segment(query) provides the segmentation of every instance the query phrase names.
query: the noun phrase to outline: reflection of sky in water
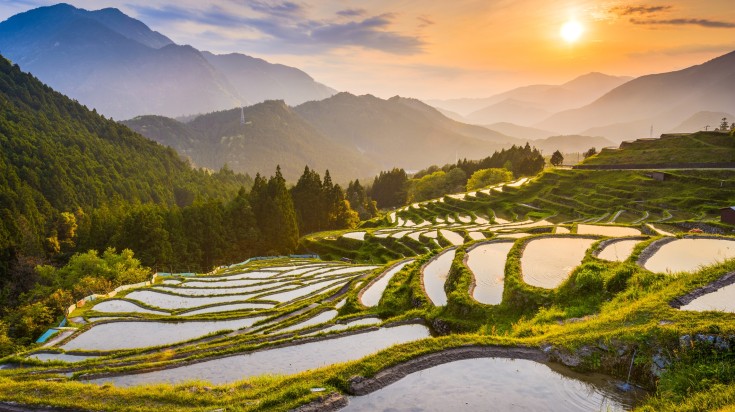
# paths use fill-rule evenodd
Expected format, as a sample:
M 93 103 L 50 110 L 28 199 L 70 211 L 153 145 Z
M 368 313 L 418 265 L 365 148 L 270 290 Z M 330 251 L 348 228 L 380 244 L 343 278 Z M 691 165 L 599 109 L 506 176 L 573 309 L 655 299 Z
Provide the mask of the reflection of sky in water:
M 560 285 L 566 279 L 573 269 L 581 263 L 586 251 L 595 241 L 594 239 L 574 238 L 551 238 L 532 239 L 526 246 L 521 259 L 523 281 L 530 285 L 546 288 L 554 288 Z
M 551 370 L 548 366 L 533 361 L 490 358 L 479 358 L 452 362 L 411 374 L 392 384 L 368 395 L 349 398 L 349 404 L 343 411 L 515 411 L 613 411 L 630 409 L 631 400 L 622 398 L 612 384 L 603 381 L 597 376 L 575 375 L 592 380 L 587 382 L 567 377 Z
M 658 251 L 645 262 L 645 268 L 653 272 L 660 273 L 691 272 L 698 270 L 702 266 L 722 262 L 727 259 L 735 258 L 735 240 L 719 239 L 705 239 L 678 239 L 663 245 Z

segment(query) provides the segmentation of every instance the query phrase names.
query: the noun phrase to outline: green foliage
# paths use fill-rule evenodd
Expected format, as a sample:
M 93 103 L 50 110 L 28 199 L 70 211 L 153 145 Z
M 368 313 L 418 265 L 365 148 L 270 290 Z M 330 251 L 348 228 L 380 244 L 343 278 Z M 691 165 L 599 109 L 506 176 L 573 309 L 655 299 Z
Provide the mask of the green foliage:
M 298 223 L 300 234 L 306 234 L 326 230 L 353 228 L 359 223 L 359 216 L 351 207 L 346 195 L 338 184 L 333 184 L 328 169 L 325 174 L 323 183 L 318 173 L 311 170 L 307 166 L 295 186 L 290 190 Z M 362 201 L 362 206 L 365 211 L 367 206 L 367 198 L 364 190 L 359 186 L 362 192 L 355 188 L 354 184 L 350 182 L 356 202 Z
M 467 178 L 464 171 L 459 168 L 452 168 L 449 172 L 439 171 L 424 176 L 418 179 L 413 179 L 409 181 L 408 197 L 407 202 L 412 203 L 440 197 L 445 194 L 458 192 L 463 190 Z
M 377 203 L 369 197 L 364 187 L 360 183 L 357 179 L 354 182 L 350 181 L 345 195 L 351 206 L 358 214 L 360 220 L 368 220 L 378 216 L 378 212 Z
M 500 168 L 491 168 L 487 169 L 482 169 L 473 173 L 466 185 L 466 190 L 470 191 L 483 188 L 492 185 L 500 183 L 509 182 L 513 177 L 512 173 L 509 170 Z
M 390 171 L 384 171 L 375 177 L 372 185 L 368 191 L 369 196 L 376 201 L 378 207 L 382 209 L 402 206 L 406 203 L 407 195 L 407 186 L 408 178 L 406 172 L 402 169 L 395 168 Z
M 263 237 L 266 252 L 273 255 L 293 253 L 299 240 L 296 214 L 291 196 L 286 187 L 285 182 L 278 167 L 275 175 L 267 181 L 258 174 L 255 179 L 250 195 L 250 199 L 257 224 Z

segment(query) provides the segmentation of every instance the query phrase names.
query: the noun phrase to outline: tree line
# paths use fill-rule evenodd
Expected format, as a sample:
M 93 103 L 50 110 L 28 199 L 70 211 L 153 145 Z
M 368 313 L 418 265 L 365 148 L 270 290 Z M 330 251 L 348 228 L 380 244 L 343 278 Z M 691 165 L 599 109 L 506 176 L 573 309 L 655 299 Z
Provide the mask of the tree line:
M 402 206 L 410 202 L 420 201 L 441 196 L 448 193 L 454 193 L 468 190 L 468 183 L 476 172 L 488 169 L 504 169 L 516 178 L 534 175 L 542 171 L 545 165 L 545 161 L 540 151 L 526 143 L 526 146 L 514 146 L 494 152 L 491 156 L 478 160 L 461 159 L 455 164 L 448 164 L 442 167 L 435 165 L 417 172 L 410 178 L 404 169 L 395 168 L 389 171 L 383 171 L 376 177 L 368 191 L 369 196 L 376 201 L 379 208 L 393 208 Z M 506 180 L 508 175 L 500 171 L 496 174 L 486 172 L 483 178 L 490 184 Z M 483 180 L 478 177 L 471 184 L 476 185 Z

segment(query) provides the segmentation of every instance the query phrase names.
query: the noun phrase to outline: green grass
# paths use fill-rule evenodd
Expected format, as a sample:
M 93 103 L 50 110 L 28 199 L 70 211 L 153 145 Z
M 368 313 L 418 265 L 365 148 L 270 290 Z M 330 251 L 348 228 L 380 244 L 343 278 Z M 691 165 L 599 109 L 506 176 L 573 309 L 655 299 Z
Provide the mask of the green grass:
M 694 134 L 676 135 L 665 135 L 659 139 L 643 139 L 621 144 L 620 149 L 603 149 L 600 153 L 585 160 L 582 164 L 587 165 L 611 165 L 644 164 L 691 163 L 735 162 L 735 139 L 726 134 L 707 132 L 699 132 Z

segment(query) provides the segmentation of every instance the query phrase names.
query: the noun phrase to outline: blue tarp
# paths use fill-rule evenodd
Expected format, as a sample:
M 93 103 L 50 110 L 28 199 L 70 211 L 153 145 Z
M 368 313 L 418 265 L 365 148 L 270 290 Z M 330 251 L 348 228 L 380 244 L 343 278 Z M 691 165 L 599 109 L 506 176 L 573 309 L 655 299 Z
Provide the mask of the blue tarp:
M 50 338 L 60 331 L 57 330 L 52 328 L 47 331 L 40 337 L 38 339 L 35 343 L 44 343 Z

